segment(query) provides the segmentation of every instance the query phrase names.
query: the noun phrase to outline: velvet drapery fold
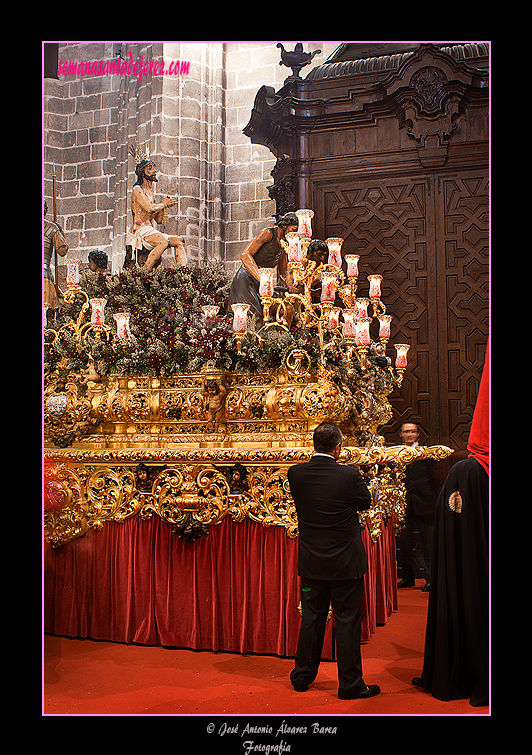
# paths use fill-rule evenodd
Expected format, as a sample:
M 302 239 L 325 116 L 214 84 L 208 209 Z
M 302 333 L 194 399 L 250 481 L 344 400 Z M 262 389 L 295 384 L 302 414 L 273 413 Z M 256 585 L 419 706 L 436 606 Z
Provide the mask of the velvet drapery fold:
M 172 534 L 171 527 L 156 516 L 146 521 L 137 516 L 119 523 L 107 523 L 101 532 L 92 531 L 58 549 L 44 548 L 44 631 L 56 635 L 139 644 L 294 656 L 299 629 L 299 579 L 297 575 L 297 540 L 287 537 L 284 528 L 263 526 L 249 519 L 237 523 L 227 517 L 220 524 L 209 527 L 209 534 L 190 544 Z M 366 529 L 362 533 L 370 568 L 365 580 L 362 639 L 368 640 L 378 624 L 384 624 L 397 605 L 394 531 L 389 522 L 380 538 L 372 542 Z M 331 620 L 327 625 L 323 654 L 324 659 L 334 659 L 333 624 Z

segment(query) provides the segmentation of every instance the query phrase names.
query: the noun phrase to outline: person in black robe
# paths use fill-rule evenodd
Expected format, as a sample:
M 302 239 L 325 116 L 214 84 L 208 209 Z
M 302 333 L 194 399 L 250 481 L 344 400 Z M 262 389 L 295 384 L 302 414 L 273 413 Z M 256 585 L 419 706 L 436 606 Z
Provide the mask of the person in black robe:
M 295 213 L 288 213 L 279 219 L 273 227 L 264 229 L 246 246 L 241 256 L 242 264 L 236 273 L 231 284 L 229 304 L 242 303 L 250 304 L 250 315 L 255 315 L 257 327 L 261 327 L 263 323 L 263 308 L 259 293 L 260 276 L 258 272 L 259 268 L 277 268 L 278 276 L 274 296 L 281 298 L 290 287 L 287 255 L 280 243 L 287 233 L 298 231 L 298 219 Z
M 489 704 L 489 411 L 489 359 L 487 350 L 484 368 L 468 444 L 469 457 L 458 462 L 451 468 L 437 501 L 432 561 L 431 582 L 426 629 L 423 671 L 421 677 L 412 680 L 415 685 L 425 688 L 436 698 L 444 701 L 469 698 L 471 706 L 483 706 Z

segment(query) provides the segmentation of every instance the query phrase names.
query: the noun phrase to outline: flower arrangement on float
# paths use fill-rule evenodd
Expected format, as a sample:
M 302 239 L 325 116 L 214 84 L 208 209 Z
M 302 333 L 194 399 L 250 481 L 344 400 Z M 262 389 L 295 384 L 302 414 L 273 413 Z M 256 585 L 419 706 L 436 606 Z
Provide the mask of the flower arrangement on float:
M 227 306 L 231 277 L 220 264 L 209 264 L 202 267 L 158 268 L 148 273 L 138 266 L 115 275 L 82 270 L 61 303 L 52 325 L 45 330 L 45 367 L 51 371 L 64 359 L 72 371 L 86 369 L 90 357 L 94 358 L 95 371 L 102 376 L 112 373 L 123 376 L 145 375 L 152 377 L 184 373 L 194 373 L 206 368 L 229 371 L 256 373 L 278 370 L 290 349 L 304 347 L 311 356 L 313 364 L 317 363 L 319 346 L 316 333 L 304 329 L 291 332 L 269 331 L 260 342 L 254 337 L 253 325 L 246 318 L 245 329 L 246 336 L 239 351 L 234 326 L 234 314 Z M 331 370 L 337 368 L 335 355 L 330 353 Z M 105 328 L 109 329 L 116 337 L 104 338 Z

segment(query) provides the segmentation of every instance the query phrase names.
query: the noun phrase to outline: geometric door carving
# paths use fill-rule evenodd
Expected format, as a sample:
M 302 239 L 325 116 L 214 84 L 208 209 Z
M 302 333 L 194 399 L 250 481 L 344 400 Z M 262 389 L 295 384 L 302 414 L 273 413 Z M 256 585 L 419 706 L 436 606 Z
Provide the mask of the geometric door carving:
M 438 276 L 445 279 L 445 299 L 438 300 L 440 383 L 443 431 L 449 438 L 450 445 L 458 449 L 466 446 L 478 390 L 479 378 L 483 366 L 488 334 L 489 258 L 488 180 L 484 172 L 476 171 L 457 176 L 439 177 L 437 188 L 439 203 L 437 217 L 439 221 Z
M 448 176 L 431 173 L 421 176 L 350 178 L 348 182 L 313 184 L 316 238 L 343 237 L 343 252 L 360 254 L 357 296 L 368 295 L 367 274 L 382 274 L 382 298 L 393 319 L 388 355 L 394 357 L 393 343 L 409 343 L 408 364 L 401 389 L 396 389 L 390 397 L 394 417 L 382 430 L 387 442 L 399 442 L 398 430 L 403 421 L 414 421 L 420 426 L 422 442 L 445 443 L 456 449 L 465 449 L 473 414 L 488 335 L 488 186 L 484 171 L 476 171 Z

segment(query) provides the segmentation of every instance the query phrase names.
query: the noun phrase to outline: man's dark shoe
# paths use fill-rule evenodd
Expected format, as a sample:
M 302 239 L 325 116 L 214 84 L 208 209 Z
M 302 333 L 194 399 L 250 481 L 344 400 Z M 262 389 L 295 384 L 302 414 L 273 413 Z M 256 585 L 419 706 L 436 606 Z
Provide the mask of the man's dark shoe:
M 421 589 L 422 592 L 429 592 L 430 590 L 430 584 L 428 581 Z
M 366 685 L 365 690 L 349 694 L 340 694 L 339 692 L 338 698 L 347 700 L 362 698 L 368 698 L 373 697 L 379 694 L 381 690 L 378 685 Z
M 401 579 L 401 580 L 397 585 L 398 588 L 402 588 L 413 587 L 415 586 L 415 581 L 410 581 L 405 579 Z

